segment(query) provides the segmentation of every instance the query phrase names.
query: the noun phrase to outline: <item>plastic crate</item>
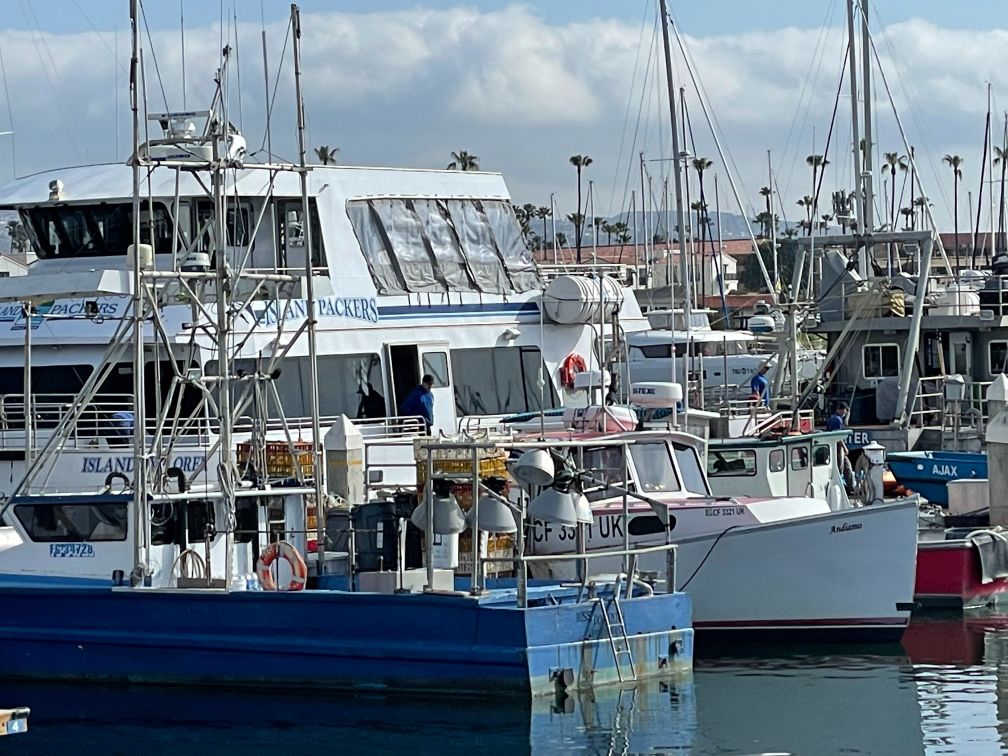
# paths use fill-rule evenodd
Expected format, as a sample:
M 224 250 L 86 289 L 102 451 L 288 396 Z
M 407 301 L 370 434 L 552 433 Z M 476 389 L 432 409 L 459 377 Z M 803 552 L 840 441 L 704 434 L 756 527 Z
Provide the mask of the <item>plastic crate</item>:
M 314 461 L 311 442 L 298 441 L 289 446 L 286 442 L 268 442 L 265 446 L 266 468 L 265 472 L 268 477 L 275 477 L 293 478 L 298 476 L 311 477 L 314 472 Z M 239 443 L 236 450 L 236 460 L 239 467 L 245 467 L 249 462 L 252 455 L 252 443 Z M 294 457 L 291 453 L 292 445 L 294 450 Z

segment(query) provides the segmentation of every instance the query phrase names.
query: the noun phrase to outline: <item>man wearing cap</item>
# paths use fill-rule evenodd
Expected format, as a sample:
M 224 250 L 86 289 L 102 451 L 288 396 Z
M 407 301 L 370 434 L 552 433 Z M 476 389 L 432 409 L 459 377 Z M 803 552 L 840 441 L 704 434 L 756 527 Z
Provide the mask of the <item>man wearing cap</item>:
M 854 482 L 854 474 L 845 440 L 841 439 L 837 444 L 837 456 L 838 468 L 848 488 L 853 488 Z M 847 429 L 846 419 L 850 410 L 845 402 L 841 401 L 836 404 L 833 414 L 829 418 L 826 425 L 826 431 L 841 431 Z

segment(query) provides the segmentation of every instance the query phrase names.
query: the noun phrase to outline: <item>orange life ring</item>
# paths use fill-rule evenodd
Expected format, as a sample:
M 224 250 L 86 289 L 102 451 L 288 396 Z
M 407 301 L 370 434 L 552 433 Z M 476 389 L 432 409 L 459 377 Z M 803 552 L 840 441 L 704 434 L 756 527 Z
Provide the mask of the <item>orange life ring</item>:
M 560 381 L 564 388 L 571 390 L 574 388 L 575 377 L 577 373 L 585 371 L 587 367 L 585 360 L 582 356 L 576 353 L 571 353 L 565 359 L 561 365 L 559 372 Z
M 284 541 L 270 543 L 262 553 L 257 561 L 256 570 L 260 583 L 264 590 L 278 590 L 277 585 L 272 574 L 271 567 L 278 557 L 285 559 L 290 565 L 293 571 L 292 577 L 286 589 L 288 591 L 299 591 L 304 589 L 307 577 L 307 565 L 297 549 L 291 543 Z

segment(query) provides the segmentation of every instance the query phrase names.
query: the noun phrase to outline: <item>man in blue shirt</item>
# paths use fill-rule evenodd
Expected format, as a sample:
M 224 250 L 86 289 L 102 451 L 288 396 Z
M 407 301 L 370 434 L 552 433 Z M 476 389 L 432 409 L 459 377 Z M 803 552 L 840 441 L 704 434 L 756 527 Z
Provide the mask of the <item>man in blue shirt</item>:
M 838 468 L 849 491 L 854 487 L 854 474 L 845 440 L 842 439 L 836 443 Z M 836 404 L 833 414 L 827 419 L 826 431 L 839 431 L 847 429 L 846 419 L 850 410 L 845 402 L 841 401 Z
M 768 365 L 764 364 L 759 367 L 757 372 L 751 380 L 751 397 L 754 401 L 761 402 L 768 407 L 770 406 L 770 386 L 766 374 L 768 371 Z
M 434 381 L 433 375 L 425 374 L 422 379 L 420 385 L 416 386 L 407 396 L 402 403 L 399 411 L 401 416 L 421 416 L 424 420 L 428 434 L 433 424 L 433 397 L 431 391 Z

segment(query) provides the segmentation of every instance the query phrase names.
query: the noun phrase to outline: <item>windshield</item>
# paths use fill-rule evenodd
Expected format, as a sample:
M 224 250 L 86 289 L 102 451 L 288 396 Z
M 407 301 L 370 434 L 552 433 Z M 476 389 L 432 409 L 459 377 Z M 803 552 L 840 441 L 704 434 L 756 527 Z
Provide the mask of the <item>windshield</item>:
M 655 493 L 681 491 L 681 487 L 667 446 L 663 441 L 632 444 L 630 450 L 640 487 L 643 492 Z
M 125 255 L 133 239 L 132 204 L 123 202 L 91 205 L 69 205 L 36 207 L 21 211 L 25 226 L 31 231 L 39 259 Z M 152 224 L 149 204 L 141 208 L 141 239 L 153 245 L 156 254 L 170 253 L 172 240 L 172 223 L 167 209 L 162 203 L 154 203 Z
M 702 469 L 698 455 L 695 449 L 685 445 L 673 444 L 677 464 L 687 491 L 707 496 L 711 494 Z

